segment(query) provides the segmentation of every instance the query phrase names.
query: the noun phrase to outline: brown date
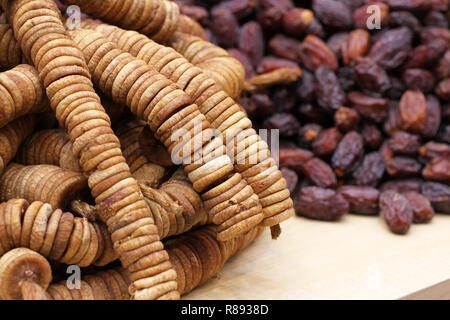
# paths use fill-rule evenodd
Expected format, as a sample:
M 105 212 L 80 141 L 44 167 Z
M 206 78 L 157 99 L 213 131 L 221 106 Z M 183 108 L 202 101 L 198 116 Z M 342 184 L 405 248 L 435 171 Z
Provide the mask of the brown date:
M 405 234 L 408 232 L 413 221 L 414 216 L 409 202 L 403 195 L 392 190 L 388 190 L 381 193 L 379 199 L 379 205 L 384 218 L 389 228 L 393 233 L 400 234 Z
M 413 223 L 426 223 L 431 221 L 435 214 L 435 212 L 432 206 L 430 201 L 425 197 L 419 193 L 414 191 L 404 192 L 403 195 L 408 201 L 413 212 Z
M 307 177 L 312 184 L 324 188 L 335 188 L 337 185 L 337 181 L 336 176 L 331 167 L 324 161 L 319 158 L 312 158 L 302 165 L 302 172 L 305 177 Z
M 349 212 L 354 213 L 368 215 L 379 215 L 379 208 L 378 204 L 379 196 L 379 191 L 372 187 L 364 186 L 360 186 L 346 185 L 339 188 L 338 191 L 348 201 L 349 205 Z
M 332 155 L 341 139 L 342 139 L 342 135 L 337 128 L 330 128 L 322 131 L 319 135 L 317 139 L 313 142 L 312 147 L 313 151 L 316 156 L 322 157 L 326 157 Z
M 308 35 L 301 44 L 298 52 L 300 56 L 302 63 L 310 70 L 314 71 L 321 66 L 326 66 L 335 72 L 338 68 L 338 62 L 336 57 L 334 53 L 329 49 L 327 45 L 323 40 L 318 37 L 314 35 Z
M 335 170 L 338 176 L 343 176 L 350 173 L 355 170 L 358 166 L 363 157 L 364 153 L 364 145 L 363 138 L 361 134 L 355 131 L 350 131 L 342 138 L 333 154 L 331 161 L 332 166 Z
M 428 200 L 429 199 L 434 209 L 438 213 L 450 213 L 450 186 L 441 183 L 435 182 L 424 182 L 421 187 L 421 194 L 425 196 Z
M 295 209 L 297 214 L 303 216 L 314 219 L 330 221 L 335 221 L 340 219 L 349 209 L 349 204 L 341 194 L 332 189 L 327 189 L 311 186 L 307 187 L 303 187 L 298 194 L 296 200 Z

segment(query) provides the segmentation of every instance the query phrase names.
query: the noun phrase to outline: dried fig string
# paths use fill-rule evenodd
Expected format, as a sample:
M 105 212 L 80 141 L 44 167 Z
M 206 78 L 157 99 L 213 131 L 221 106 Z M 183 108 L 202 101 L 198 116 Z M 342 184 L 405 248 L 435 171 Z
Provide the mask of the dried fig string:
M 77 172 L 82 172 L 82 169 L 79 164 L 79 160 L 75 158 L 72 152 L 72 144 L 68 135 L 64 129 L 50 129 L 46 130 L 41 130 L 36 132 L 28 138 L 26 140 L 21 146 L 18 152 L 16 159 L 19 163 L 26 165 L 31 165 L 48 164 L 58 166 L 65 169 Z
M 78 5 L 84 13 L 115 25 L 119 25 L 125 28 L 138 31 L 151 37 L 157 41 L 163 42 L 171 38 L 178 26 L 180 13 L 178 5 L 173 2 L 165 0 L 145 0 L 141 1 L 131 0 L 98 0 L 94 1 L 88 0 L 63 0 L 62 2 L 67 5 Z
M 3 171 L 8 164 L 15 156 L 18 149 L 20 145 L 25 139 L 33 130 L 35 125 L 35 119 L 33 115 L 28 115 L 20 118 L 12 122 L 0 129 L 0 176 L 3 172 Z
M 190 164 L 183 165 L 196 191 L 214 193 L 211 189 L 220 188 L 229 189 L 237 176 L 239 182 L 243 179 L 238 174 L 232 174 L 233 168 L 231 161 L 224 151 L 223 138 L 211 129 L 210 124 L 199 110 L 196 105 L 191 104 L 191 98 L 181 90 L 171 81 L 157 72 L 143 61 L 135 58 L 131 55 L 120 50 L 100 34 L 89 30 L 74 30 L 69 33 L 84 53 L 96 85 L 116 102 L 126 104 L 139 118 L 147 121 L 150 128 L 155 135 L 166 147 L 171 154 L 175 149 L 175 153 L 182 160 L 189 159 Z M 219 237 L 223 240 L 228 239 L 248 230 L 259 224 L 262 219 L 261 207 L 255 195 L 247 189 L 243 192 L 239 188 L 230 197 L 222 200 L 210 214 L 217 215 L 214 221 L 218 226 Z M 174 141 L 174 134 L 179 129 L 183 129 L 186 133 Z M 230 200 L 233 196 L 237 199 L 248 200 L 245 205 Z M 195 164 L 198 151 L 202 152 L 201 163 Z M 234 222 L 228 227 L 224 227 L 225 221 Z M 108 80 L 104 82 L 109 74 Z
M 13 199 L 0 204 L 0 219 L 5 222 L 0 230 L 1 255 L 19 247 L 28 248 L 41 254 L 49 259 L 68 264 L 74 264 L 84 268 L 91 265 L 103 266 L 117 259 L 110 237 L 104 223 L 90 222 L 85 218 L 76 217 L 71 213 L 53 209 L 50 204 L 36 201 L 30 203 L 24 199 Z
M 178 286 L 181 294 L 185 294 L 208 280 L 221 269 L 228 259 L 242 250 L 260 235 L 263 229 L 258 227 L 253 229 L 247 233 L 226 241 L 218 241 L 213 230 L 210 226 L 206 226 L 197 230 L 186 233 L 177 238 L 169 240 L 166 245 L 170 258 L 171 262 L 178 274 Z
M 183 33 L 176 32 L 172 38 L 169 44 L 190 62 L 203 70 L 208 75 L 215 80 L 218 85 L 234 99 L 239 97 L 244 84 L 245 72 L 243 67 L 239 61 L 229 55 L 227 51 L 213 44 L 198 37 Z
M 176 32 L 184 33 L 190 35 L 198 37 L 204 40 L 207 40 L 207 36 L 205 31 L 201 25 L 195 20 L 186 15 L 180 14 L 178 21 L 177 26 Z
M 235 169 L 242 174 L 249 184 L 262 200 L 265 219 L 263 223 L 266 226 L 274 227 L 284 220 L 294 215 L 293 204 L 281 173 L 277 168 L 274 161 L 270 156 L 267 144 L 263 142 L 252 128 L 252 123 L 241 110 L 239 106 L 223 91 L 199 68 L 194 66 L 183 57 L 172 49 L 158 44 L 142 35 L 132 31 L 126 31 L 116 27 L 102 24 L 89 24 L 88 27 L 92 27 L 101 32 L 123 49 L 140 58 L 177 84 L 190 95 L 212 126 L 222 131 L 226 140 L 227 147 L 231 144 L 232 149 L 227 152 L 236 162 Z M 274 239 L 279 235 L 279 227 L 272 228 Z M 282 72 L 286 69 L 279 69 L 273 72 Z
M 46 98 L 44 89 L 38 75 L 37 71 L 29 65 L 21 64 L 10 70 L 0 73 L 0 128 L 19 117 L 31 113 L 35 113 L 49 111 L 48 102 Z
M 55 208 L 65 209 L 70 202 L 75 199 L 86 198 L 89 191 L 86 177 L 81 173 L 75 172 L 52 165 L 43 165 L 25 166 L 15 163 L 11 163 L 5 170 L 0 180 L 0 201 L 7 201 L 14 198 L 24 198 L 29 201 L 38 201 L 47 202 Z
M 162 184 L 159 189 L 154 189 L 142 184 L 140 186 L 144 196 L 149 206 L 156 224 L 158 228 L 161 239 L 167 238 L 174 235 L 182 234 L 197 226 L 212 223 L 209 218 L 199 194 L 193 188 L 188 178 L 182 169 L 178 169 L 171 178 Z
M 80 289 L 70 289 L 65 280 L 57 283 L 50 284 L 47 290 L 47 294 L 54 300 L 127 300 L 131 297 L 128 291 L 128 286 L 131 284 L 128 272 L 123 268 L 119 267 L 117 268 L 101 271 L 83 277 L 80 281 Z
M 120 140 L 123 154 L 130 168 L 130 171 L 138 182 L 144 184 L 149 187 L 156 188 L 162 183 L 167 174 L 167 169 L 161 165 L 151 162 L 144 153 L 140 143 L 139 138 L 143 132 L 146 125 L 144 121 L 136 120 L 132 120 L 121 125 L 117 131 L 117 135 Z M 157 153 L 154 157 L 158 157 Z
M 110 120 L 100 103 L 100 99 L 93 88 L 90 78 L 90 74 L 81 51 L 66 34 L 66 30 L 61 20 L 60 11 L 53 1 L 16 0 L 1 2 L 14 31 L 14 35 L 27 59 L 33 62 L 39 72 L 39 76 L 43 82 L 51 105 L 61 125 L 67 128 L 72 142 L 74 156 L 80 158 L 80 164 L 87 176 L 92 195 L 101 209 L 101 217 L 107 224 L 111 232 L 122 229 L 141 219 L 147 219 L 147 224 L 137 229 L 127 229 L 130 233 L 123 233 L 123 238 L 116 240 L 116 250 L 120 249 L 121 241 L 135 241 L 136 233 L 144 234 L 158 244 L 156 229 L 152 223 L 149 210 L 139 191 L 136 181 L 132 177 L 121 153 L 119 141 L 110 127 Z M 177 299 L 179 295 L 175 286 L 161 288 L 156 283 L 153 287 L 143 288 L 136 293 L 134 298 L 139 299 L 157 298 L 161 296 Z M 161 262 L 149 258 L 153 252 L 163 250 L 162 245 L 145 247 L 136 258 L 146 262 L 141 265 L 143 269 L 153 267 Z M 125 265 L 132 262 L 122 257 L 121 261 Z M 121 255 L 126 258 L 126 251 Z
M 10 25 L 2 22 L 0 22 L 0 69 L 9 69 L 14 67 L 25 61 L 24 60 L 20 47 L 16 41 L 13 34 L 13 30 L 11 29 Z

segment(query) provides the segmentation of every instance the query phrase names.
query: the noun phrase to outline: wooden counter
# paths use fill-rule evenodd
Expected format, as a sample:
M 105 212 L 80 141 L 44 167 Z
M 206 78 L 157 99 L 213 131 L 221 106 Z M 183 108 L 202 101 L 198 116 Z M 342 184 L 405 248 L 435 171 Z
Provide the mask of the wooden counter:
M 410 298 L 431 299 L 450 299 L 450 215 L 436 215 L 430 224 L 414 224 L 407 235 L 401 236 L 390 232 L 381 217 L 367 217 L 348 214 L 340 222 L 323 222 L 296 217 L 282 223 L 282 236 L 276 241 L 271 240 L 268 229 L 253 243 L 238 255 L 229 260 L 223 269 L 211 280 L 184 297 L 184 299 L 390 299 Z

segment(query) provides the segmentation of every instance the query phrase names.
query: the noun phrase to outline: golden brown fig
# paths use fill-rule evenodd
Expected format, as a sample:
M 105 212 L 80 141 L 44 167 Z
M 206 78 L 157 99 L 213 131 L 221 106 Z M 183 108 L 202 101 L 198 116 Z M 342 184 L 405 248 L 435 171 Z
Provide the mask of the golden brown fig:
M 0 259 L 0 297 L 4 300 L 19 300 L 23 299 L 22 292 L 22 285 L 26 282 L 33 282 L 37 284 L 42 288 L 46 290 L 52 279 L 52 274 L 50 265 L 46 259 L 41 255 L 27 248 L 16 248 L 3 255 Z

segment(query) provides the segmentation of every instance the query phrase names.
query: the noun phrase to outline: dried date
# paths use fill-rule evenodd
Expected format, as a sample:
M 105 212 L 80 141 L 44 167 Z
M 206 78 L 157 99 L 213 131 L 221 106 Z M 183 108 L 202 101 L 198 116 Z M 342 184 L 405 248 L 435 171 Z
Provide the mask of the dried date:
M 372 2 L 368 4 L 364 5 L 353 11 L 352 17 L 355 27 L 362 29 L 367 29 L 369 25 L 371 25 L 376 21 L 373 21 L 373 14 L 376 13 L 380 23 L 380 27 L 386 26 L 389 20 L 389 6 L 382 2 L 378 1 L 379 2 Z M 370 10 L 374 5 L 377 6 L 377 11 Z
M 290 60 L 285 59 L 272 56 L 264 56 L 260 61 L 256 68 L 256 72 L 259 74 L 267 73 L 275 70 L 281 68 L 291 68 L 295 69 L 298 68 L 298 64 Z M 302 78 L 304 75 L 305 71 L 302 72 Z
M 439 82 L 436 88 L 435 92 L 438 97 L 443 100 L 450 101 L 450 78 L 446 78 Z
M 349 33 L 345 32 L 340 32 L 332 35 L 326 40 L 327 47 L 331 50 L 338 59 L 342 59 L 342 48 L 347 40 L 349 35 Z
M 361 116 L 370 120 L 377 122 L 382 122 L 387 117 L 389 104 L 387 99 L 374 97 L 368 95 L 357 91 L 351 91 L 347 96 L 349 104 L 357 110 Z
M 300 79 L 298 83 L 296 92 L 298 97 L 303 101 L 307 102 L 311 102 L 314 101 L 315 97 L 315 80 L 314 75 L 310 72 L 306 70 L 302 70 L 302 74 Z
M 352 14 L 348 6 L 346 6 L 343 2 L 334 0 L 313 0 L 312 4 L 312 8 L 314 12 L 320 21 L 325 25 L 332 28 L 341 29 L 349 29 L 352 25 Z
M 418 175 L 420 173 L 421 167 L 420 163 L 413 158 L 397 156 L 387 162 L 386 166 L 386 170 L 388 174 L 392 177 L 397 178 L 404 178 Z
M 238 44 L 239 49 L 247 55 L 252 63 L 256 67 L 264 55 L 265 43 L 261 26 L 257 22 L 251 21 L 243 25 L 240 31 L 240 34 Z
M 392 27 L 407 27 L 414 31 L 415 33 L 419 33 L 421 31 L 422 27 L 421 23 L 417 17 L 412 13 L 408 11 L 395 11 L 390 13 L 389 18 L 389 26 Z
M 433 141 L 429 141 L 419 149 L 419 153 L 421 157 L 427 160 L 430 160 L 434 158 L 445 157 L 450 158 L 450 145 L 446 143 L 441 143 Z
M 278 34 L 271 38 L 268 44 L 269 47 L 274 54 L 282 58 L 290 60 L 297 62 L 300 62 L 301 58 L 302 43 L 295 39 L 285 36 L 281 34 Z
M 298 133 L 298 136 L 297 143 L 300 147 L 305 148 L 311 148 L 313 143 L 319 136 L 319 135 L 323 129 L 324 128 L 320 125 L 315 123 L 308 123 L 301 127 Z
M 337 128 L 329 128 L 322 131 L 317 139 L 313 142 L 312 147 L 314 154 L 319 157 L 327 157 L 333 154 L 337 147 L 337 146 L 342 138 L 342 134 L 340 132 Z
M 440 38 L 435 38 L 434 40 L 430 40 L 425 44 L 416 47 L 410 52 L 408 57 L 406 61 L 401 68 L 405 69 L 416 68 L 421 68 L 426 67 L 437 61 L 444 54 L 448 47 L 448 42 Z
M 295 191 L 298 181 L 298 176 L 296 172 L 295 171 L 285 167 L 284 167 L 280 169 L 280 170 L 283 176 L 286 181 L 287 188 L 290 192 L 292 196 L 293 195 Z
M 360 166 L 353 172 L 352 177 L 352 184 L 363 186 L 377 187 L 384 175 L 385 170 L 386 166 L 386 160 L 381 153 L 377 152 L 371 152 L 364 156 L 364 158 Z
M 338 63 L 337 59 L 335 55 L 328 47 L 325 42 L 318 37 L 314 35 L 308 35 L 301 44 L 300 47 L 299 53 L 302 63 L 310 70 L 314 71 L 320 67 L 325 66 L 329 68 L 335 72 L 338 68 Z
M 283 15 L 282 22 L 284 31 L 288 34 L 296 37 L 301 36 L 305 33 L 308 27 L 314 20 L 314 15 L 312 11 L 307 9 L 300 8 L 292 9 Z
M 391 231 L 397 234 L 406 234 L 409 230 L 413 220 L 414 216 L 409 202 L 403 195 L 392 190 L 388 190 L 380 194 L 379 201 L 379 205 L 384 218 L 388 226 Z
M 431 160 L 427 165 L 422 172 L 423 177 L 428 180 L 432 180 L 446 182 L 450 182 L 450 158 L 446 157 L 436 157 Z
M 364 145 L 363 138 L 361 134 L 355 131 L 350 131 L 342 138 L 333 154 L 331 161 L 332 166 L 335 170 L 338 176 L 343 176 L 352 172 L 357 168 L 364 155 Z
M 382 94 L 389 90 L 391 87 L 390 79 L 388 75 L 383 68 L 380 67 L 370 59 L 358 59 L 353 67 L 355 78 L 360 88 L 366 91 L 371 92 Z
M 211 12 L 211 28 L 218 42 L 218 44 L 226 48 L 231 48 L 235 46 L 237 42 L 239 34 L 239 25 L 237 20 L 234 14 L 230 10 L 222 8 L 217 8 Z
M 305 149 L 293 147 L 285 148 L 280 146 L 279 155 L 279 167 L 287 167 L 293 169 L 298 172 L 301 172 L 301 166 L 309 160 L 314 157 L 313 153 L 310 151 Z
M 337 185 L 337 181 L 336 176 L 331 167 L 327 163 L 322 160 L 318 158 L 312 158 L 302 165 L 302 172 L 304 176 L 308 178 L 308 179 L 313 185 L 324 188 L 335 188 Z
M 342 132 L 346 132 L 350 131 L 355 130 L 357 129 L 360 121 L 360 117 L 358 112 L 354 109 L 343 106 L 344 107 L 341 107 L 335 112 L 334 117 L 335 124 L 338 129 Z
M 406 26 L 385 31 L 370 49 L 369 56 L 371 58 L 383 68 L 388 70 L 393 69 L 401 65 L 407 57 L 412 45 L 412 32 Z
M 365 122 L 361 127 L 361 133 L 363 137 L 366 149 L 375 149 L 380 147 L 383 141 L 383 136 L 381 132 L 378 127 L 374 124 Z
M 389 145 L 391 149 L 395 154 L 406 155 L 414 155 L 418 153 L 420 146 L 421 148 L 422 141 L 419 135 L 413 134 L 403 131 L 397 131 L 389 140 Z
M 419 193 L 414 191 L 404 192 L 403 195 L 408 201 L 413 212 L 413 223 L 427 223 L 431 221 L 435 214 L 435 212 L 432 206 L 430 201 L 425 197 Z
M 424 69 L 417 68 L 415 69 L 408 69 L 403 72 L 402 77 L 403 81 L 408 88 L 412 90 L 418 90 L 424 93 L 430 93 L 434 88 L 436 80 L 433 74 L 429 71 Z
M 372 187 L 364 186 L 359 186 L 347 185 L 339 188 L 338 191 L 348 201 L 349 205 L 349 212 L 352 213 L 368 215 L 379 215 L 379 205 L 378 207 L 379 194 L 380 194 L 378 190 Z
M 347 99 L 346 95 L 344 91 L 341 87 L 336 75 L 333 70 L 327 67 L 321 66 L 315 72 L 315 82 L 316 96 L 317 102 L 321 107 L 330 112 L 332 112 L 338 109 L 342 106 L 346 104 Z
M 300 127 L 300 125 L 298 121 L 292 114 L 288 113 L 277 113 L 268 118 L 264 122 L 264 127 L 270 130 L 274 129 L 278 129 L 280 137 L 284 138 L 285 137 L 291 137 L 296 135 Z
M 435 182 L 424 182 L 421 187 L 421 193 L 428 199 L 429 199 L 434 209 L 438 213 L 450 213 L 450 186 L 441 183 Z
M 422 132 L 426 128 L 427 112 L 427 103 L 426 98 L 421 91 L 413 90 L 407 90 L 403 95 L 400 101 L 398 106 L 399 118 L 399 125 L 401 129 L 411 132 L 418 133 Z
M 370 34 L 366 31 L 362 29 L 356 29 L 350 33 L 341 47 L 343 63 L 347 65 L 354 61 L 358 58 L 366 55 L 369 49 L 370 45 Z
M 434 96 L 430 94 L 431 95 L 427 95 L 427 113 L 426 124 L 424 129 L 421 133 L 422 137 L 426 139 L 430 139 L 436 135 L 439 129 L 441 122 L 442 115 L 441 112 L 441 105 L 438 99 Z
M 307 187 L 303 187 L 298 194 L 296 200 L 295 209 L 297 214 L 303 216 L 314 219 L 330 221 L 335 221 L 340 219 L 349 209 L 349 204 L 342 195 L 331 189 L 327 189 L 311 186 Z

